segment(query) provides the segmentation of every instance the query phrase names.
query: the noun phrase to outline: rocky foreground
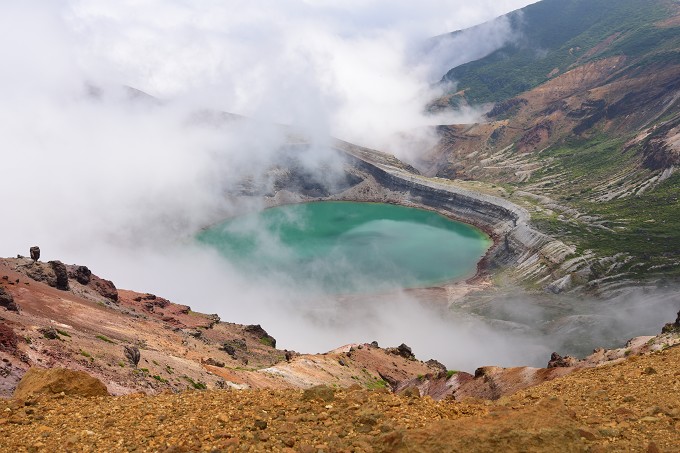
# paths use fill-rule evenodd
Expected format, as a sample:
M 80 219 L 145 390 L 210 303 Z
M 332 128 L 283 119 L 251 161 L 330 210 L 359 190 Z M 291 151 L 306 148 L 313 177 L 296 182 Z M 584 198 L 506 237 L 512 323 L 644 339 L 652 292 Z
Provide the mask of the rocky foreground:
M 3 451 L 220 451 L 355 452 L 538 451 L 623 451 L 680 452 L 680 347 L 672 347 L 646 356 L 634 356 L 616 364 L 582 370 L 495 401 L 469 400 L 460 403 L 449 399 L 436 401 L 411 390 L 397 396 L 385 389 L 368 390 L 358 385 L 343 390 L 322 386 L 305 390 L 283 389 L 188 391 L 177 394 L 75 397 L 62 395 L 25 395 L 17 399 L 0 401 L 0 437 Z
M 552 355 L 545 368 L 480 366 L 473 374 L 448 369 L 435 360 L 419 361 L 406 345 L 383 348 L 375 342 L 347 345 L 323 354 L 304 354 L 276 349 L 276 341 L 260 325 L 246 326 L 220 321 L 216 315 L 205 315 L 155 295 L 117 289 L 114 284 L 93 274 L 87 267 L 21 258 L 0 260 L 0 397 L 0 433 L 0 451 L 410 451 L 680 451 L 680 315 L 658 335 L 634 338 L 620 349 L 599 349 L 585 359 Z

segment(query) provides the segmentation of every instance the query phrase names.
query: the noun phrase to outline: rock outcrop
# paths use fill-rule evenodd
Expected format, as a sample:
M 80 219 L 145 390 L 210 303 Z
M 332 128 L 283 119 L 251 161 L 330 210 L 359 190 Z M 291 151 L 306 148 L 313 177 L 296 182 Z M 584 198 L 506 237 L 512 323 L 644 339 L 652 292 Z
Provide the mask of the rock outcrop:
M 570 356 L 565 356 L 563 357 L 557 353 L 553 352 L 547 366 L 547 368 L 565 367 L 569 367 L 574 366 L 578 363 L 578 359 L 574 357 Z
M 66 291 L 70 290 L 68 279 L 68 272 L 66 266 L 61 261 L 56 260 L 50 261 L 47 263 L 51 266 L 56 278 L 55 283 L 55 288 Z
M 668 323 L 663 327 L 662 332 L 663 333 L 667 333 L 680 332 L 680 310 L 677 315 L 677 317 L 674 323 Z
M 86 285 L 90 283 L 92 273 L 87 266 L 73 266 L 69 270 L 69 278 L 74 278 L 79 284 Z
M 118 298 L 118 292 L 116 286 L 109 280 L 103 279 L 92 273 L 90 269 L 86 266 L 80 265 L 67 265 L 68 277 L 76 281 L 80 284 L 92 288 L 103 297 L 112 301 L 117 302 Z
M 393 348 L 389 348 L 385 350 L 392 354 L 398 355 L 406 359 L 415 360 L 415 356 L 412 351 L 410 347 L 403 343 L 398 346 L 399 347 Z
M 263 344 L 270 346 L 274 348 L 276 347 L 276 342 L 275 338 L 271 336 L 259 325 L 251 325 L 245 326 L 244 331 L 245 332 L 257 338 Z

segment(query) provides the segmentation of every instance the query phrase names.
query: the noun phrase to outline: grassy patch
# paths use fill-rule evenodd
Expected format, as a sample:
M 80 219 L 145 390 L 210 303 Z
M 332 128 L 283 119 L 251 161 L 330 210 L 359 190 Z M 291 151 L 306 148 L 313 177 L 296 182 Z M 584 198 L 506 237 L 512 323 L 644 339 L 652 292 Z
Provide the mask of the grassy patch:
M 387 387 L 387 382 L 383 380 L 375 380 L 377 381 L 370 382 L 366 384 L 367 389 L 373 390 L 382 389 Z
M 185 375 L 186 376 L 182 376 L 193 388 L 199 390 L 203 390 L 207 389 L 207 385 L 201 382 L 197 382 Z
M 94 336 L 98 339 L 99 339 L 108 343 L 115 344 L 115 342 L 109 338 L 104 335 L 98 335 Z
M 264 338 L 260 338 L 259 342 L 264 345 L 270 347 L 274 347 L 271 339 L 267 337 L 262 337 Z

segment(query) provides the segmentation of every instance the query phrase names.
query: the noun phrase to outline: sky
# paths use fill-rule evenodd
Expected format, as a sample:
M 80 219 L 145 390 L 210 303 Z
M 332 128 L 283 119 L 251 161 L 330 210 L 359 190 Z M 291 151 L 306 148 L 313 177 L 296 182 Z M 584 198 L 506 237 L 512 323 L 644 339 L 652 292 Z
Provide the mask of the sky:
M 287 136 L 277 124 L 291 125 L 314 143 L 303 164 L 312 172 L 339 171 L 340 166 L 327 146 L 330 135 L 413 159 L 419 152 L 396 139 L 404 132 L 427 134 L 426 124 L 476 121 L 484 108 L 480 106 L 438 117 L 423 114 L 426 103 L 441 92 L 436 83 L 449 68 L 486 54 L 518 37 L 503 19 L 433 46 L 430 38 L 481 23 L 533 2 L 522 0 L 325 1 L 321 0 L 203 1 L 158 0 L 130 1 L 29 0 L 0 3 L 0 26 L 6 39 L 0 40 L 0 191 L 3 195 L 0 256 L 28 255 L 29 246 L 40 245 L 44 261 L 58 259 L 68 264 L 87 265 L 96 275 L 113 280 L 118 287 L 154 293 L 231 322 L 262 324 L 284 348 L 319 353 L 349 342 L 377 340 L 386 346 L 407 342 L 421 358 L 436 358 L 453 368 L 469 369 L 481 364 L 517 364 L 540 360 L 550 352 L 529 333 L 513 328 L 502 334 L 474 316 L 455 317 L 426 309 L 404 294 L 396 293 L 393 300 L 358 304 L 350 309 L 325 295 L 272 284 L 254 285 L 213 251 L 197 246 L 193 236 L 203 227 L 231 215 L 264 207 L 258 200 L 243 201 L 230 196 L 246 175 L 257 180 L 270 168 Z M 215 112 L 232 112 L 258 120 L 246 123 L 218 121 Z

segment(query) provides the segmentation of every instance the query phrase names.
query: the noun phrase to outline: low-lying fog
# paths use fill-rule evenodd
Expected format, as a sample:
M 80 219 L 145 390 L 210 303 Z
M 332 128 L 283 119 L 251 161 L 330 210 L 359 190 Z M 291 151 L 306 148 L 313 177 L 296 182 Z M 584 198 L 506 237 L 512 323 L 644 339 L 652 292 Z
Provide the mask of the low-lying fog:
M 0 4 L 0 25 L 6 38 L 0 42 L 0 124 L 1 256 L 26 255 L 31 245 L 41 246 L 43 259 L 83 264 L 120 287 L 152 292 L 232 322 L 261 324 L 286 348 L 319 353 L 346 343 L 376 340 L 385 345 L 409 344 L 420 359 L 437 358 L 451 368 L 470 370 L 485 364 L 545 364 L 551 351 L 584 350 L 595 344 L 610 345 L 638 333 L 654 333 L 678 310 L 667 295 L 635 295 L 614 302 L 534 301 L 522 295 L 504 296 L 466 310 L 442 311 L 424 307 L 405 294 L 340 302 L 308 288 L 241 275 L 213 251 L 198 246 L 192 237 L 199 229 L 234 213 L 262 208 L 260 202 L 231 197 L 246 176 L 267 185 L 266 173 L 286 138 L 286 132 L 273 124 L 289 124 L 313 141 L 302 162 L 309 171 L 332 179 L 339 177 L 341 164 L 327 146 L 330 135 L 411 158 L 420 152 L 411 143 L 431 144 L 433 137 L 417 127 L 430 124 L 474 121 L 483 110 L 473 108 L 439 117 L 424 116 L 424 105 L 438 93 L 433 85 L 450 66 L 477 58 L 517 37 L 501 19 L 472 34 L 423 45 L 428 37 L 471 26 L 532 2 L 528 0 L 425 1 L 295 1 L 119 2 L 63 0 L 48 2 L 26 1 Z M 231 112 L 258 119 L 254 122 L 224 121 L 210 111 Z M 409 132 L 410 141 L 398 140 L 403 131 Z M 572 316 L 548 323 L 563 314 Z

